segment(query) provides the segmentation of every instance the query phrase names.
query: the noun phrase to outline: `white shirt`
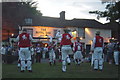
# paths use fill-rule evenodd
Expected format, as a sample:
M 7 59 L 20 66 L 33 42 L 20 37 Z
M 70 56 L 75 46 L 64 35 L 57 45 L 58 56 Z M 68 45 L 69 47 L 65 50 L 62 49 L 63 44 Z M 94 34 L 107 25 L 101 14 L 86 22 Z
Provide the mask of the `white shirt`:
M 56 35 L 56 37 L 58 40 L 59 43 L 62 39 L 62 34 L 58 31 Z
M 31 55 L 34 55 L 34 48 L 31 48 Z
M 1 54 L 5 54 L 6 51 L 5 47 L 2 47 L 1 50 Z

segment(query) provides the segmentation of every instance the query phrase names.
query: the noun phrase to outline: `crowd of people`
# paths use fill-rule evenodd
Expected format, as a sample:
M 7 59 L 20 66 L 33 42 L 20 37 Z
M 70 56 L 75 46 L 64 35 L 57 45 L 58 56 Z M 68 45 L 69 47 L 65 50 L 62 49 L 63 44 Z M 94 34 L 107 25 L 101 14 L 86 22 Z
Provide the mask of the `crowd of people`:
M 27 33 L 26 29 L 23 29 L 23 32 L 20 34 L 18 36 L 15 42 L 18 45 L 2 45 L 1 51 L 2 57 L 2 62 L 5 63 L 9 63 L 10 59 L 10 55 L 14 56 L 14 59 L 19 61 L 17 66 L 20 67 L 20 71 L 23 72 L 26 70 L 26 66 L 29 72 L 32 72 L 32 64 L 37 63 L 41 63 L 41 59 L 49 59 L 49 61 L 48 61 L 50 66 L 55 65 L 56 65 L 56 60 L 60 60 L 58 61 L 62 63 L 62 71 L 65 72 L 66 72 L 67 68 L 66 64 L 70 65 L 72 61 L 77 65 L 79 65 L 84 62 L 91 62 L 91 66 L 92 66 L 94 70 L 98 70 L 102 71 L 103 69 L 103 62 L 107 62 L 110 64 L 114 64 L 117 66 L 119 65 L 120 61 L 120 55 L 119 57 L 120 51 L 120 45 L 118 41 L 116 40 L 110 39 L 109 43 L 105 44 L 104 43 L 104 39 L 101 35 L 100 37 L 100 31 L 96 31 L 96 35 L 93 40 L 93 42 L 91 46 L 90 53 L 88 54 L 85 53 L 85 47 L 80 40 L 80 38 L 78 37 L 76 37 L 76 41 L 74 42 L 71 41 L 72 37 L 73 37 L 70 30 L 66 29 L 65 28 L 64 33 L 62 33 L 58 30 L 56 37 L 57 41 L 53 41 L 53 39 L 51 36 L 47 35 L 49 38 L 49 42 L 47 46 L 41 46 L 41 44 L 39 43 L 35 44 L 31 44 L 33 40 L 30 34 Z M 11 59 L 13 59 L 12 57 Z

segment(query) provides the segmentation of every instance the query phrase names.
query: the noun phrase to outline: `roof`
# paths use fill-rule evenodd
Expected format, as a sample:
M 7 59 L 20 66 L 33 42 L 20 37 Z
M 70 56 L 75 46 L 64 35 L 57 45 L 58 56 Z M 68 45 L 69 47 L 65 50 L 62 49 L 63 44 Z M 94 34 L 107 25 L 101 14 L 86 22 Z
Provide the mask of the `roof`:
M 64 24 L 64 22 L 60 20 L 60 18 L 51 17 L 43 16 L 42 17 L 35 20 L 33 20 L 33 24 L 31 25 L 27 25 L 24 23 L 21 25 L 28 26 L 43 26 L 56 27 L 60 27 L 60 28 L 64 27 L 65 22 Z
M 47 17 L 46 18 L 45 16 L 41 18 L 41 22 L 40 25 L 53 27 L 64 27 L 64 25 L 65 23 L 60 20 L 60 18 Z
M 52 17 L 42 16 L 42 17 L 35 20 L 32 21 L 34 21 L 32 25 L 30 26 L 46 26 L 53 27 L 57 27 L 61 28 L 69 26 L 70 27 L 77 27 L 86 28 L 84 27 L 92 28 L 96 28 L 109 29 L 109 27 L 93 19 L 79 19 L 65 20 L 61 20 L 61 19 L 56 17 Z
M 67 22 L 67 26 L 71 26 L 80 27 L 86 28 L 84 27 L 95 28 L 105 28 L 103 29 L 108 28 L 106 26 L 99 22 L 93 19 L 74 19 L 72 20 L 68 20 Z
M 111 29 L 118 29 L 119 25 L 120 24 L 116 22 L 114 23 L 109 23 L 111 22 L 104 24 L 105 26 Z

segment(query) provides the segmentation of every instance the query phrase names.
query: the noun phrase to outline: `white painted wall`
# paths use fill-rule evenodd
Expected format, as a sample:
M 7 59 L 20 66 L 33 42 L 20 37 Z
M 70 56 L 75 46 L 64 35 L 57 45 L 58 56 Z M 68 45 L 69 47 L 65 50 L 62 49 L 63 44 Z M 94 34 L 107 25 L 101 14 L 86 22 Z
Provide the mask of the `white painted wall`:
M 77 30 L 78 33 L 76 34 L 78 37 L 78 34 L 80 38 L 81 36 L 85 35 L 85 39 L 80 40 L 86 44 L 91 44 L 92 41 L 95 35 L 95 32 L 99 30 L 101 33 L 100 35 L 104 38 L 104 42 L 108 42 L 108 41 L 111 36 L 111 30 L 109 29 L 102 29 L 88 28 L 83 29 L 85 28 L 79 28 L 79 29 L 76 27 L 72 27 L 70 28 L 69 26 L 69 28 L 71 31 L 76 30 Z M 45 32 L 49 32 L 51 33 L 47 35 L 52 35 L 50 36 L 54 37 L 54 30 L 61 30 L 63 34 L 63 28 L 48 27 L 42 26 L 33 26 L 35 27 L 28 26 L 24 26 L 21 28 L 32 28 L 33 30 L 33 37 L 40 37 L 41 34 L 36 33 L 36 31 L 41 32 L 42 32 L 41 29 L 46 29 L 46 31 L 43 31 L 43 32 L 45 36 Z
M 87 44 L 91 44 L 91 42 L 93 39 L 95 35 L 96 30 L 97 31 L 100 31 L 100 35 L 104 38 L 104 42 L 108 42 L 108 41 L 111 36 L 111 30 L 107 29 L 97 29 L 89 28 L 85 28 L 85 43 Z

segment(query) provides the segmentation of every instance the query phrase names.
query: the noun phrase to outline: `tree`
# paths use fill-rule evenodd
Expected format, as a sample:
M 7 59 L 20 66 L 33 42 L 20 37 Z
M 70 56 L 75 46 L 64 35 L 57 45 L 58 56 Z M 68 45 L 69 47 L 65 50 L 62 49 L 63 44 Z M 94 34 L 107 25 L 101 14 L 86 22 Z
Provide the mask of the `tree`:
M 106 17 L 106 20 L 109 20 L 111 22 L 116 22 L 118 20 L 120 24 L 120 1 L 118 2 L 102 2 L 105 4 L 106 3 L 107 4 L 105 10 L 106 11 L 98 11 L 100 10 L 93 11 L 89 11 L 90 14 L 97 14 L 97 19 L 101 18 Z
M 119 42 L 120 40 L 120 36 L 119 38 L 120 34 L 119 30 L 120 32 L 120 26 L 119 28 L 120 22 L 120 1 L 116 2 L 114 1 L 112 2 L 108 0 L 106 1 L 102 0 L 104 1 L 101 3 L 106 4 L 107 4 L 105 8 L 105 11 L 97 11 L 99 10 L 95 11 L 89 11 L 90 14 L 97 14 L 97 19 L 106 17 L 106 20 L 109 20 L 110 22 L 111 23 L 107 23 L 107 26 L 109 24 L 109 26 L 111 26 L 112 33 L 112 37 L 116 38 L 116 40 L 117 38 Z
M 9 31 L 10 36 L 12 33 L 13 33 L 17 35 L 19 31 L 18 32 L 18 28 L 19 30 L 18 25 L 22 24 L 25 18 L 27 18 L 31 17 L 29 18 L 33 17 L 31 18 L 40 17 L 42 16 L 42 13 L 41 12 L 37 10 L 37 2 L 32 1 L 32 0 L 30 1 L 26 0 L 28 1 L 23 1 L 21 0 L 21 2 L 3 2 L 2 5 L 2 34 L 3 38 L 1 39 L 7 39 L 8 37 L 6 36 L 9 36 L 5 34 L 9 34 L 7 32 Z

